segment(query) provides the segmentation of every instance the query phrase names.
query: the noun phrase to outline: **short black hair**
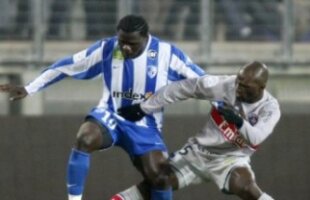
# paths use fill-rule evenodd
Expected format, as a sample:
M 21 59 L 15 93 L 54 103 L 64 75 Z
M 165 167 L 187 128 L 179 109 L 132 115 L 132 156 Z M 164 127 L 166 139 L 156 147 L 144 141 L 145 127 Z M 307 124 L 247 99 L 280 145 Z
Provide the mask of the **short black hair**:
M 119 22 L 116 29 L 117 31 L 122 30 L 129 33 L 137 31 L 141 34 L 140 35 L 145 37 L 147 36 L 149 31 L 149 27 L 146 21 L 142 16 L 136 15 L 128 15 L 124 17 L 119 21 Z

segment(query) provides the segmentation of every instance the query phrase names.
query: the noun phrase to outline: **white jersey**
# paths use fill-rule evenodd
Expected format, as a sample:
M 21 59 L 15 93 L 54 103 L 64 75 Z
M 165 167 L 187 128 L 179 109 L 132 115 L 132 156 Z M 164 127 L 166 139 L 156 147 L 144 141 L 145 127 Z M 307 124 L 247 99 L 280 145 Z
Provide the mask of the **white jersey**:
M 243 115 L 245 120 L 241 128 L 238 130 L 235 125 L 227 123 L 218 112 L 215 105 L 212 109 L 207 118 L 207 121 L 203 129 L 196 135 L 192 138 L 189 139 L 189 143 L 197 143 L 210 152 L 225 155 L 250 156 L 263 141 L 271 134 L 281 115 L 278 102 L 269 92 L 265 90 L 262 98 L 258 101 L 252 104 L 236 102 L 235 85 L 236 76 L 215 76 L 207 75 L 199 78 L 195 78 L 177 82 L 165 87 L 160 90 L 146 101 L 141 104 L 141 108 L 147 113 L 159 111 L 163 105 L 190 98 L 205 99 L 214 102 L 223 102 L 234 107 L 238 105 L 238 109 Z
M 173 81 L 196 77 L 203 75 L 204 71 L 190 60 L 188 56 L 179 49 L 174 46 L 155 37 L 149 35 L 147 44 L 144 51 L 138 57 L 131 59 L 124 59 L 118 45 L 118 41 L 116 37 L 108 38 L 97 42 L 88 48 L 71 56 L 65 58 L 58 61 L 49 67 L 35 80 L 25 87 L 28 93 L 32 94 L 39 91 L 52 84 L 68 76 L 78 79 L 89 79 L 101 74 L 103 87 L 102 96 L 97 107 L 114 111 L 121 107 L 141 102 L 160 88 Z M 160 129 L 162 126 L 162 112 L 152 114 L 148 115 L 136 123 L 141 126 L 154 127 Z

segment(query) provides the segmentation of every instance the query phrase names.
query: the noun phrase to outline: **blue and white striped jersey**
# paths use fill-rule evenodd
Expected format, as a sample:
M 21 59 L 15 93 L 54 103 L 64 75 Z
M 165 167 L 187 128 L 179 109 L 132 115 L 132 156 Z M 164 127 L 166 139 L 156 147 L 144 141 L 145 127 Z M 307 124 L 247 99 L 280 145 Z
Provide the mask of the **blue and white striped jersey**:
M 108 38 L 97 42 L 88 48 L 73 55 L 62 59 L 58 61 L 43 71 L 41 75 L 25 87 L 28 93 L 32 94 L 54 83 L 59 81 L 68 76 L 78 79 L 88 79 L 93 78 L 100 74 L 102 75 L 103 93 L 97 108 L 109 109 L 115 111 L 120 107 L 142 102 L 160 88 L 171 81 L 175 81 L 187 78 L 191 78 L 203 75 L 204 71 L 192 62 L 188 56 L 184 54 L 181 50 L 170 44 L 162 41 L 155 37 L 149 35 L 148 43 L 143 53 L 138 57 L 131 59 L 124 59 L 119 49 L 118 44 L 117 37 Z M 162 118 L 162 112 L 158 112 L 147 116 L 136 124 L 138 125 L 161 128 Z

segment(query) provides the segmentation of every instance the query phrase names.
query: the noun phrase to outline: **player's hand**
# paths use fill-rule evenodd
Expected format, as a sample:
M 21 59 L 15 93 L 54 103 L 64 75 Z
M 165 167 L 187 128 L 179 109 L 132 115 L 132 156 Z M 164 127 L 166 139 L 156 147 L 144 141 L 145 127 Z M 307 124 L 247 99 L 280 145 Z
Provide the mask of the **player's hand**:
M 235 124 L 238 129 L 242 127 L 243 123 L 243 118 L 231 108 L 226 106 L 222 106 L 218 107 L 218 109 L 219 112 L 224 118 L 228 123 L 232 123 Z
M 117 110 L 119 115 L 128 120 L 133 122 L 141 120 L 146 114 L 143 112 L 140 106 L 140 104 L 134 104 L 134 105 L 122 107 Z
M 10 101 L 13 101 L 21 99 L 26 97 L 28 94 L 26 90 L 23 86 L 17 86 L 9 84 L 3 84 L 5 85 L 0 85 L 0 92 L 2 92 L 9 93 L 10 97 Z

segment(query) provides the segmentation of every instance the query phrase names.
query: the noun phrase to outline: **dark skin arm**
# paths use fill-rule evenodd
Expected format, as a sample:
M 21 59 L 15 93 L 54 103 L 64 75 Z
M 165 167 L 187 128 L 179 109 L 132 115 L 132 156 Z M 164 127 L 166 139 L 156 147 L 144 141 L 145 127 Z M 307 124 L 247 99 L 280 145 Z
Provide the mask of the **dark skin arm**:
M 20 100 L 21 99 L 25 98 L 28 94 L 26 90 L 23 86 L 17 86 L 9 84 L 2 84 L 4 85 L 0 85 L 0 92 L 8 93 L 10 97 L 10 101 Z

